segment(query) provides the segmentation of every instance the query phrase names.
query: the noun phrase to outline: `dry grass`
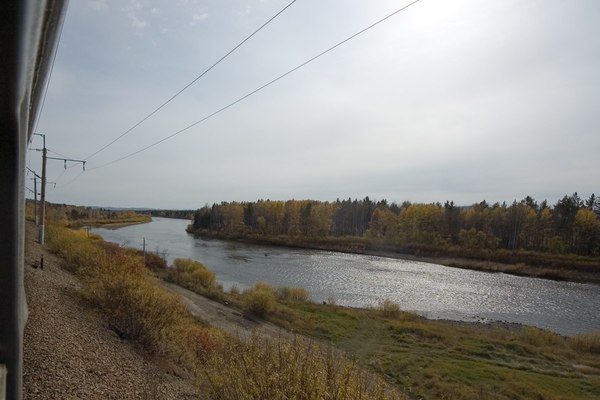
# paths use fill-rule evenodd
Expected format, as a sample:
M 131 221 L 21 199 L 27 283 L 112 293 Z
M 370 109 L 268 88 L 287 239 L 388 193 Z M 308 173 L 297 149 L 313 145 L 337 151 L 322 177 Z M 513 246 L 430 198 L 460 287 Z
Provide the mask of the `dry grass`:
M 285 303 L 305 303 L 310 301 L 310 297 L 309 293 L 305 288 L 295 287 L 281 287 L 277 289 L 277 295 L 278 301 Z
M 399 304 L 396 303 L 388 299 L 380 301 L 378 305 L 378 309 L 381 315 L 385 318 L 398 318 L 401 312 Z
M 379 400 L 404 399 L 405 397 L 393 389 L 380 378 L 367 372 L 341 353 L 306 339 L 298 337 L 292 340 L 270 340 L 253 337 L 249 342 L 230 342 L 223 353 L 215 353 L 208 361 L 205 375 L 207 384 L 207 390 L 213 399 L 260 400 L 266 399 L 277 400 L 291 399 L 306 400 L 323 400 L 368 399 Z
M 523 342 L 536 347 L 555 346 L 562 346 L 565 342 L 565 338 L 558 335 L 552 332 L 540 329 L 535 327 L 529 326 L 524 326 L 518 333 L 519 342 Z
M 585 352 L 595 354 L 600 354 L 600 331 L 596 331 L 594 332 L 577 335 L 571 338 L 570 339 L 571 346 L 576 350 L 581 352 Z
M 150 352 L 166 355 L 180 362 L 187 368 L 192 369 L 196 368 L 199 357 L 219 346 L 223 339 L 223 335 L 215 329 L 198 326 L 191 318 L 178 298 L 164 291 L 156 284 L 155 279 L 144 266 L 143 260 L 135 251 L 99 245 L 86 237 L 85 233 L 74 231 L 58 226 L 48 226 L 48 242 L 51 247 L 65 262 L 67 269 L 79 275 L 83 283 L 83 296 L 102 310 L 112 328 L 122 337 L 138 341 Z

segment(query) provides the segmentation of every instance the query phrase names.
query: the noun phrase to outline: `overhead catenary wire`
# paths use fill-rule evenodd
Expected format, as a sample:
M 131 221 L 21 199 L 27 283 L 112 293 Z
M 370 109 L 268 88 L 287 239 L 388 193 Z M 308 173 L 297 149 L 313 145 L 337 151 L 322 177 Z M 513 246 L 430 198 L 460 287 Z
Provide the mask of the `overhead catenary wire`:
M 63 168 L 61 171 L 61 173 L 55 178 L 52 180 L 58 183 L 67 170 L 67 168 Z
M 48 77 L 48 82 L 45 86 L 39 113 L 35 122 L 33 132 L 36 132 L 38 124 L 43 112 L 48 90 L 52 77 L 54 67 L 56 58 L 60 44 L 63 30 L 62 27 L 66 19 L 66 15 L 69 11 L 65 11 L 65 18 L 62 19 L 60 28 L 58 26 L 58 44 L 56 50 L 53 55 L 51 63 L 50 70 Z
M 260 31 L 295 3 L 298 0 L 293 0 L 254 31 L 214 63 L 181 89 L 160 105 L 132 126 L 119 136 L 90 155 L 84 158 L 88 160 L 92 158 L 128 134 L 168 104 L 186 90 L 210 71 Z
M 68 158 L 73 158 L 71 157 L 70 157 L 55 151 L 50 149 L 47 149 L 47 151 L 55 154 L 61 157 Z
M 48 77 L 48 81 L 44 88 L 44 91 L 39 112 L 35 121 L 32 132 L 34 132 L 29 141 L 28 152 L 27 170 L 32 172 L 37 177 L 41 179 L 35 171 L 31 170 L 30 167 L 32 157 L 31 156 L 31 142 L 34 135 L 38 135 L 45 136 L 37 132 L 37 128 L 43 113 L 48 91 L 53 76 L 53 72 L 62 37 L 64 21 L 67 19 L 67 16 L 61 20 L 61 25 L 58 29 L 58 46 L 53 54 Z M 48 182 L 46 179 L 46 183 L 52 183 L 56 189 L 56 183 L 64 174 L 67 168 L 65 168 L 54 182 Z M 60 153 L 46 148 L 46 150 L 62 157 L 69 158 Z M 79 174 L 73 181 L 78 178 L 82 174 Z M 45 137 L 44 139 L 44 147 L 45 145 Z M 68 14 L 68 9 L 65 13 Z
M 376 26 L 419 2 L 421 0 L 415 0 L 396 10 L 339 42 L 284 73 L 234 101 L 226 105 L 191 124 L 153 143 L 124 156 L 101 165 L 87 169 L 90 171 L 102 168 L 124 160 L 145 151 L 162 143 L 176 136 L 209 119 L 268 87 L 296 71 L 342 45 Z
M 82 170 L 80 173 L 71 180 L 64 184 L 55 186 L 56 189 L 59 189 L 64 188 L 72 184 L 73 183 L 83 175 L 85 171 Z

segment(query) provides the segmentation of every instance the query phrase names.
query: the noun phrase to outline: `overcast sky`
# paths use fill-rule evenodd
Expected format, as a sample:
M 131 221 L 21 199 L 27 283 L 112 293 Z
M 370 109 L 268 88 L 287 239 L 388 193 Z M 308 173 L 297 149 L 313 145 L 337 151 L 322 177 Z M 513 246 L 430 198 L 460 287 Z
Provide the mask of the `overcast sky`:
M 519 200 L 527 195 L 552 202 L 576 191 L 584 197 L 600 190 L 600 0 L 423 0 L 253 96 L 177 136 L 125 160 L 95 169 L 155 142 L 209 115 L 411 1 L 300 0 L 167 106 L 103 152 L 87 158 L 146 116 L 285 6 L 291 0 L 180 0 L 176 1 L 72 0 L 69 5 L 46 102 L 36 130 L 45 134 L 50 156 L 88 159 L 84 174 L 80 165 L 48 160 L 49 188 L 47 198 L 52 202 L 87 205 L 169 208 L 198 208 L 207 203 L 236 200 L 365 198 L 421 202 L 453 200 L 460 204 Z M 30 151 L 30 166 L 40 172 L 41 152 Z M 35 136 L 31 147 L 40 148 L 42 139 Z

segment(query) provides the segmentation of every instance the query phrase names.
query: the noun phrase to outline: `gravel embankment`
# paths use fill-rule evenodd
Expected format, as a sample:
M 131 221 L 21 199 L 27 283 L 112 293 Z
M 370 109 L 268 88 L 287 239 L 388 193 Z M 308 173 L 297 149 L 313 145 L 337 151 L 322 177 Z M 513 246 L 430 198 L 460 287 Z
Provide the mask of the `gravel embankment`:
M 60 260 L 40 246 L 36 240 L 36 227 L 27 221 L 25 269 L 25 285 L 29 310 L 29 318 L 25 329 L 24 352 L 24 399 L 186 399 L 201 398 L 191 376 L 166 360 L 146 354 L 133 343 L 121 339 L 106 325 L 98 311 L 82 300 L 78 293 L 79 285 L 78 279 L 60 267 Z M 44 254 L 44 270 L 33 267 L 39 265 L 41 254 Z

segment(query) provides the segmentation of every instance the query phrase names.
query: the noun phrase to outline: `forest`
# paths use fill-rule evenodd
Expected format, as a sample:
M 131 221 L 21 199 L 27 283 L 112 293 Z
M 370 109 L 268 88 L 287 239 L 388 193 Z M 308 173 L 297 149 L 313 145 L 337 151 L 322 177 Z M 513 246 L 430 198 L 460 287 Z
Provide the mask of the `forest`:
M 169 218 L 182 219 L 191 219 L 194 213 L 194 210 L 183 210 L 161 209 L 141 209 L 136 211 L 137 213 L 142 214 L 150 215 L 153 217 Z
M 46 202 L 45 210 L 45 214 L 46 221 L 57 222 L 65 222 L 71 227 L 92 226 L 96 226 L 118 224 L 129 224 L 146 223 L 151 221 L 151 217 L 147 215 L 142 215 L 132 210 L 126 209 L 117 209 L 71 205 Z M 40 204 L 30 199 L 26 199 L 26 214 L 28 218 L 37 222 L 36 215 L 39 215 Z
M 218 234 L 228 238 L 286 238 L 290 240 L 311 241 L 343 239 L 347 241 L 356 240 L 366 247 L 413 254 L 445 254 L 504 262 L 522 261 L 532 263 L 542 255 L 576 255 L 580 258 L 591 259 L 600 256 L 600 200 L 593 194 L 585 200 L 576 193 L 564 197 L 551 206 L 546 200 L 539 203 L 530 196 L 510 204 L 502 203 L 489 204 L 485 201 L 469 206 L 458 206 L 453 202 L 422 204 L 406 202 L 399 205 L 385 200 L 373 201 L 368 197 L 362 200 L 351 199 L 328 202 L 309 200 L 238 202 L 224 202 L 203 207 L 195 212 L 190 231 L 200 235 Z

